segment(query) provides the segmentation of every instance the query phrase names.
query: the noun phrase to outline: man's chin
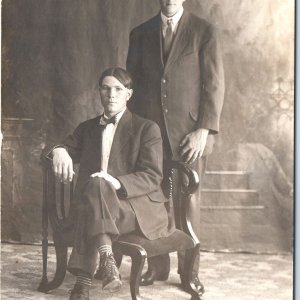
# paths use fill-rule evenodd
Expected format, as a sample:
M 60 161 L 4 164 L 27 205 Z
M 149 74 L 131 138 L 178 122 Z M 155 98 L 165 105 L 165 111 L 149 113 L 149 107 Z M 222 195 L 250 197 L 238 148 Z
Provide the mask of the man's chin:
M 172 17 L 176 14 L 178 10 L 176 11 L 174 8 L 170 7 L 170 8 L 166 10 L 164 14 L 167 16 L 165 17 Z

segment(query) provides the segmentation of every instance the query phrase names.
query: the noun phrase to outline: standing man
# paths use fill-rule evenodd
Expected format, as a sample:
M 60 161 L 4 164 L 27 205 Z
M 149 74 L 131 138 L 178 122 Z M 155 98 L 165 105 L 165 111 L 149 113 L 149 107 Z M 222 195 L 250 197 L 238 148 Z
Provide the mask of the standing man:
M 220 115 L 223 103 L 224 93 L 224 75 L 221 51 L 217 33 L 214 27 L 204 20 L 199 18 L 183 9 L 183 0 L 160 0 L 161 11 L 151 19 L 132 30 L 130 37 L 129 48 L 127 60 L 127 70 L 132 74 L 134 85 L 134 94 L 132 100 L 128 103 L 131 110 L 144 117 L 155 121 L 159 126 L 161 130 L 163 141 L 164 160 L 175 159 L 184 161 L 193 165 L 200 177 L 204 174 L 206 157 L 212 150 L 213 142 L 213 135 L 218 133 Z M 141 285 L 150 285 L 156 280 L 166 280 L 170 269 L 169 256 L 155 258 L 149 261 L 149 267 L 147 271 L 142 277 Z M 200 228 L 200 189 L 194 194 L 193 204 L 189 211 L 193 226 L 198 236 Z M 203 287 L 198 278 L 199 256 L 194 267 L 193 280 L 200 294 L 203 292 Z M 179 254 L 178 271 L 180 276 L 183 264 L 183 256 Z
M 168 216 L 164 204 L 166 200 L 160 187 L 162 176 L 162 141 L 159 128 L 154 122 L 142 118 L 132 113 L 126 109 L 126 105 L 132 94 L 132 81 L 129 73 L 120 68 L 110 68 L 103 72 L 99 82 L 101 101 L 104 108 L 104 114 L 81 123 L 65 141 L 50 151 L 53 158 L 53 167 L 55 175 L 63 181 L 72 180 L 73 174 L 73 162 L 80 162 L 80 167 L 75 189 L 77 216 L 75 244 L 68 265 L 68 270 L 78 277 L 70 296 L 70 300 L 89 300 L 89 291 L 96 266 L 98 252 L 100 255 L 100 270 L 103 289 L 113 292 L 121 288 L 121 278 L 112 251 L 112 241 L 122 234 L 138 230 L 147 238 L 151 240 L 167 236 L 171 232 L 168 228 Z

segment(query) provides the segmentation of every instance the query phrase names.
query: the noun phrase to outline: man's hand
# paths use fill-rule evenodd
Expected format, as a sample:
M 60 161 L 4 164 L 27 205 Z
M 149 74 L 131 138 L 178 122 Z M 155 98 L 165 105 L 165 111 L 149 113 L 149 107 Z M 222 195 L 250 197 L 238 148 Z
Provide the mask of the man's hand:
M 120 184 L 119 180 L 118 180 L 104 171 L 100 171 L 100 172 L 93 173 L 93 174 L 89 176 L 92 177 L 96 177 L 103 178 L 107 181 L 111 183 L 116 190 L 120 189 L 121 188 L 121 184 Z
M 53 169 L 56 177 L 60 179 L 64 184 L 68 181 L 72 181 L 74 173 L 73 168 L 73 163 L 71 158 L 66 149 L 59 147 L 52 150 L 53 162 Z
M 189 163 L 193 163 L 197 158 L 202 156 L 204 150 L 206 145 L 208 133 L 210 131 L 207 129 L 200 128 L 186 135 L 181 142 L 179 146 L 180 146 L 180 154 L 184 161 L 184 162 Z

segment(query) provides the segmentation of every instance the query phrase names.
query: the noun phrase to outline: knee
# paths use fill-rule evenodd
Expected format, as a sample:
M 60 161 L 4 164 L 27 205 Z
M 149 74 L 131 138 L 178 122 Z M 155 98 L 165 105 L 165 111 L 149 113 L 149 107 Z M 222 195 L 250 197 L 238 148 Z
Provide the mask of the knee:
M 104 179 L 105 178 L 93 177 L 89 177 L 86 182 L 84 186 L 83 192 L 94 193 L 92 192 L 99 193 L 99 191 L 115 190 L 112 187 L 111 183 Z
M 106 180 L 104 178 L 94 177 L 89 177 L 87 181 L 86 182 L 85 187 L 89 187 L 89 188 L 93 187 L 97 187 L 97 188 L 102 185 L 105 184 Z
M 89 177 L 85 183 L 83 188 L 82 190 L 82 194 L 83 196 L 90 195 L 98 195 L 99 192 L 105 181 L 103 178 L 93 177 Z

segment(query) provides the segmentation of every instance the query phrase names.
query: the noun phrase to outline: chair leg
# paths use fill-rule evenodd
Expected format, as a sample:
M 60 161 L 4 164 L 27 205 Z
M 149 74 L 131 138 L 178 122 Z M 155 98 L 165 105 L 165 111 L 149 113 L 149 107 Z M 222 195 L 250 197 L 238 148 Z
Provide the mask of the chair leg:
M 67 263 L 67 245 L 62 241 L 56 238 L 54 238 L 54 243 L 56 255 L 56 269 L 55 274 L 52 281 L 49 282 L 47 276 L 47 265 L 48 245 L 48 241 L 43 241 L 42 248 L 43 246 L 43 274 L 42 279 L 38 288 L 38 291 L 45 293 L 46 293 L 60 286 L 62 283 L 64 279 L 66 273 Z
M 145 250 L 141 246 L 124 242 L 118 241 L 115 245 L 116 249 L 118 249 L 125 255 L 127 255 L 131 257 L 132 262 L 130 278 L 130 283 L 131 299 L 134 300 L 141 300 L 139 292 L 140 279 L 142 271 L 147 255 Z
M 43 271 L 42 278 L 40 284 L 37 291 L 44 292 L 45 287 L 48 283 L 47 272 L 47 268 L 48 250 L 48 239 L 46 238 L 45 237 L 42 241 L 42 253 L 43 267 Z
M 193 268 L 195 260 L 197 253 L 199 253 L 200 244 L 199 244 L 194 247 L 194 248 L 186 250 L 185 258 L 184 262 L 183 279 L 184 280 L 183 284 L 188 293 L 192 296 L 191 300 L 201 300 L 201 296 L 203 295 L 204 291 L 204 287 L 202 284 L 202 288 L 200 292 L 199 293 L 195 286 L 192 282 L 192 278 Z
M 139 291 L 140 279 L 143 268 L 145 262 L 145 258 L 147 258 L 137 249 L 136 253 L 132 257 L 132 263 L 130 279 L 130 288 L 131 292 L 132 300 L 136 300 L 140 299 Z

